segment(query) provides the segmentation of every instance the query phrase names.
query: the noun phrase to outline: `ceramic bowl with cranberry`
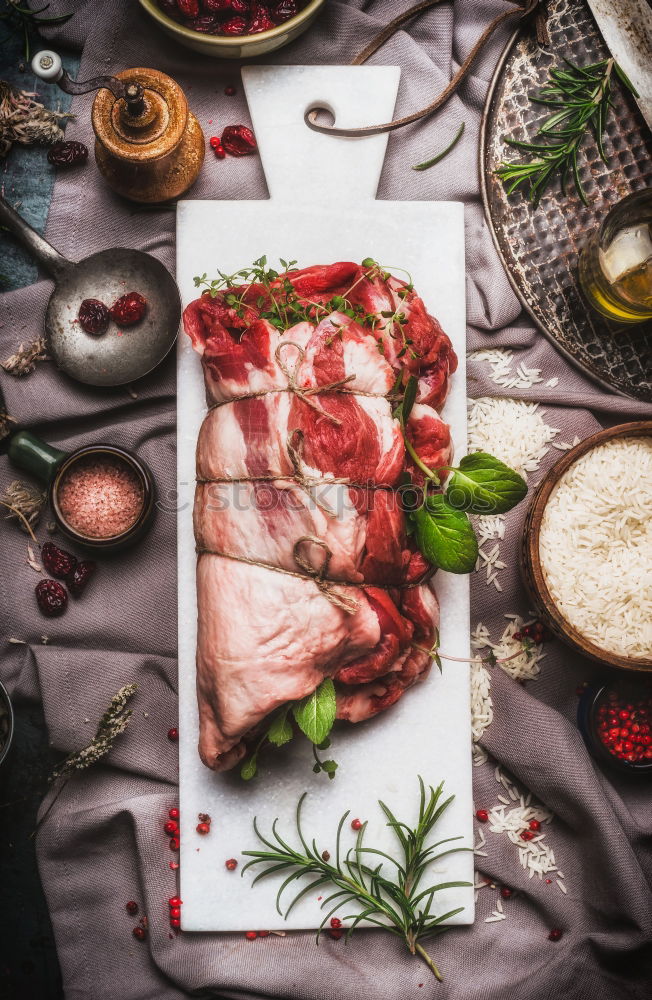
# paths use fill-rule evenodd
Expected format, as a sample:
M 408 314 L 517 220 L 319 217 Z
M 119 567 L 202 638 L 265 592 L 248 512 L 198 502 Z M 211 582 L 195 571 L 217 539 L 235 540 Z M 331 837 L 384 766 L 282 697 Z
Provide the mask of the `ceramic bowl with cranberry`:
M 327 0 L 139 0 L 141 7 L 155 20 L 162 30 L 185 46 L 201 53 L 219 58 L 246 59 L 270 52 L 292 41 L 305 31 L 317 16 Z

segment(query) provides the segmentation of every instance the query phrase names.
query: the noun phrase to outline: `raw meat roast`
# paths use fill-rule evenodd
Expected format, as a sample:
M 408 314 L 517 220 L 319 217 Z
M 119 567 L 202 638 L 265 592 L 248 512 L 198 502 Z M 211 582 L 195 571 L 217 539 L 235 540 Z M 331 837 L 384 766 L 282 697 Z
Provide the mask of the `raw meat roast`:
M 419 389 L 405 432 L 420 458 L 430 467 L 446 466 L 451 460 L 450 430 L 438 415 L 457 361 L 448 338 L 411 287 L 378 268 L 344 262 L 281 274 L 268 291 L 262 284 L 204 294 L 185 309 L 184 326 L 202 360 L 210 409 L 199 432 L 194 520 L 197 549 L 198 640 L 197 667 L 201 758 L 208 767 L 225 771 L 242 759 L 267 716 L 283 704 L 310 695 L 327 675 L 336 683 L 338 718 L 358 723 L 389 707 L 428 672 L 438 613 L 437 599 L 424 581 L 431 570 L 408 535 L 397 489 L 408 477 L 420 484 L 423 476 L 407 454 L 400 423 L 392 414 L 398 376 L 417 375 Z M 281 304 L 295 291 L 299 300 L 286 310 L 287 329 L 270 322 L 270 294 Z

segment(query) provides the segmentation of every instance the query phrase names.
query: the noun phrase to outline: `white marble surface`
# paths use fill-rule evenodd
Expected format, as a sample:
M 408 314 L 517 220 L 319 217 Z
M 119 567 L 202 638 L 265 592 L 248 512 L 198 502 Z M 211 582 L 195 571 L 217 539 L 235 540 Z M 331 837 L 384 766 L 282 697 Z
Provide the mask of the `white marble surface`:
M 463 834 L 462 846 L 472 847 L 472 807 L 468 665 L 446 662 L 441 676 L 435 667 L 427 681 L 406 694 L 390 711 L 363 725 L 335 727 L 331 753 L 340 764 L 335 781 L 311 772 L 311 749 L 303 739 L 263 758 L 258 778 L 246 784 L 235 773 L 216 775 L 202 765 L 196 750 L 198 728 L 195 689 L 196 598 L 192 507 L 195 441 L 205 410 L 201 364 L 183 333 L 178 341 L 179 625 L 181 867 L 182 924 L 185 931 L 315 928 L 320 921 L 319 901 L 310 893 L 285 922 L 275 910 L 276 886 L 273 878 L 251 889 L 251 877 L 226 871 L 224 860 L 258 844 L 251 826 L 255 815 L 265 831 L 279 815 L 282 831 L 291 836 L 294 806 L 302 792 L 309 791 L 304 810 L 305 828 L 321 847 L 332 849 L 338 819 L 344 810 L 369 821 L 368 842 L 385 849 L 393 847 L 393 834 L 385 827 L 375 800 L 382 797 L 401 819 L 413 821 L 417 807 L 417 774 L 433 785 L 443 779 L 455 800 L 438 827 L 436 839 Z M 403 266 L 412 273 L 416 288 L 450 335 L 461 362 L 443 413 L 452 426 L 458 459 L 466 446 L 465 368 L 465 311 L 463 205 L 455 203 L 384 202 L 375 200 L 387 136 L 353 140 L 318 135 L 305 128 L 302 112 L 315 99 L 327 102 L 343 125 L 386 121 L 392 117 L 400 70 L 390 67 L 248 67 L 242 73 L 271 195 L 269 202 L 179 202 L 177 228 L 178 279 L 184 306 L 196 296 L 193 275 L 216 270 L 233 271 L 259 257 L 297 259 L 300 266 L 373 257 L 389 267 Z M 442 611 L 441 646 L 451 655 L 469 657 L 469 579 L 438 573 L 435 584 Z M 473 880 L 473 855 L 465 853 L 438 861 L 433 877 L 438 881 Z M 464 906 L 454 923 L 473 921 L 473 890 L 458 888 L 438 893 L 438 913 Z M 208 812 L 213 820 L 211 834 L 203 838 L 195 833 L 198 812 Z M 355 836 L 346 823 L 344 842 L 352 845 Z

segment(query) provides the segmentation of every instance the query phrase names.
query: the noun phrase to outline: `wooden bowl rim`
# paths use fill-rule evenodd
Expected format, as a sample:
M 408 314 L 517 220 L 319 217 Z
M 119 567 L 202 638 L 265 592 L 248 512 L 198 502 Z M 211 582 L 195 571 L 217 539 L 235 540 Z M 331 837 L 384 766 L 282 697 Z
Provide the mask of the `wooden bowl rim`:
M 631 422 L 600 430 L 586 438 L 559 458 L 546 474 L 536 488 L 528 520 L 528 529 L 526 544 L 531 580 L 537 595 L 550 616 L 575 649 L 594 660 L 620 669 L 640 671 L 652 670 L 652 657 L 631 658 L 608 651 L 597 645 L 585 636 L 563 616 L 551 594 L 542 568 L 539 550 L 540 533 L 543 514 L 552 492 L 568 469 L 579 459 L 597 446 L 614 439 L 630 437 L 652 437 L 652 420 Z

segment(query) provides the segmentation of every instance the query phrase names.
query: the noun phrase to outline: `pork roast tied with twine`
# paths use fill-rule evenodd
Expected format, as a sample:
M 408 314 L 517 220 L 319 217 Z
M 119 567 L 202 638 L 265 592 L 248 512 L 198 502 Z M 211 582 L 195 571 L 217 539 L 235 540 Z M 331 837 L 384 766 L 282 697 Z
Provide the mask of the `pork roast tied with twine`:
M 449 340 L 411 286 L 379 269 L 344 262 L 282 274 L 271 286 L 253 285 L 204 294 L 185 309 L 184 326 L 202 360 L 209 408 L 198 438 L 194 521 L 197 550 L 198 641 L 197 666 L 201 758 L 208 767 L 225 771 L 241 760 L 269 714 L 283 704 L 309 696 L 328 675 L 336 682 L 338 719 L 363 721 L 392 706 L 407 689 L 427 675 L 438 616 L 437 598 L 424 582 L 430 569 L 408 535 L 397 489 L 408 472 L 415 482 L 422 482 L 406 451 L 400 422 L 393 416 L 399 373 L 418 376 L 419 393 L 405 430 L 419 457 L 430 467 L 446 466 L 451 460 L 450 429 L 438 415 L 457 361 Z M 271 304 L 282 315 L 310 317 L 280 330 L 269 321 Z M 294 300 L 292 309 L 281 308 L 288 295 Z M 341 311 L 330 311 L 335 298 Z

